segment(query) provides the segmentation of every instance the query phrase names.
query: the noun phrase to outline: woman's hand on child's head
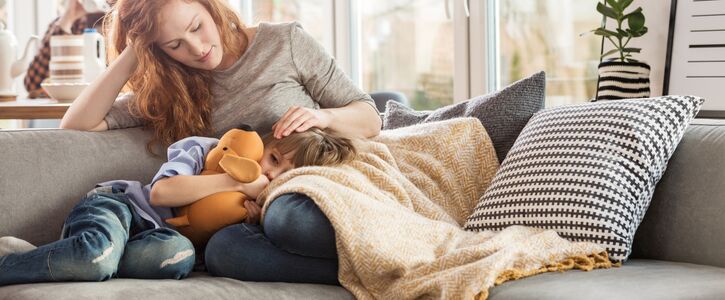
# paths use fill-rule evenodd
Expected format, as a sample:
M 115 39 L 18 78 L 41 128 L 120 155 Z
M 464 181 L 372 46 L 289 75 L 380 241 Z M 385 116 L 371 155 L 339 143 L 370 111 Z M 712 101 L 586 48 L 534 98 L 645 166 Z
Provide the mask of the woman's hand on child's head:
M 261 208 L 255 201 L 251 200 L 244 201 L 244 205 L 247 211 L 247 216 L 244 221 L 246 223 L 254 224 L 258 224 L 260 222 L 261 212 Z
M 328 128 L 331 118 L 328 113 L 322 110 L 313 109 L 297 106 L 291 106 L 288 110 L 272 127 L 273 135 L 275 138 L 280 139 L 294 132 L 302 132 L 314 127 L 322 129 Z

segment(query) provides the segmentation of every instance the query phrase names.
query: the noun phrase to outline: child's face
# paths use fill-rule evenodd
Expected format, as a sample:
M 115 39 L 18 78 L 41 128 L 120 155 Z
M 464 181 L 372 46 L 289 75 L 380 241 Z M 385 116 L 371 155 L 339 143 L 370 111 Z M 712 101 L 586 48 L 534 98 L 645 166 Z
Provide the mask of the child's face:
M 294 154 L 294 151 L 287 153 L 283 155 L 274 147 L 265 147 L 260 165 L 262 169 L 262 174 L 266 176 L 270 181 L 272 180 L 281 174 L 295 167 L 291 160 Z

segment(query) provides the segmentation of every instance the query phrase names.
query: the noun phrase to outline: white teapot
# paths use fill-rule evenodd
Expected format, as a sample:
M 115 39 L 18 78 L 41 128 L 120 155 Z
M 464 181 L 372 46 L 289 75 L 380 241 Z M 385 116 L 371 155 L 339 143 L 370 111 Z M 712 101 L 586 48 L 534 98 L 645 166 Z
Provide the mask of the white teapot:
M 6 29 L 6 24 L 0 20 L 0 96 L 16 96 L 13 86 L 14 78 L 25 72 L 28 66 L 28 53 L 33 41 L 37 50 L 40 37 L 35 36 L 31 36 L 26 45 L 22 57 L 16 60 L 17 46 L 18 46 L 17 41 L 13 33 Z

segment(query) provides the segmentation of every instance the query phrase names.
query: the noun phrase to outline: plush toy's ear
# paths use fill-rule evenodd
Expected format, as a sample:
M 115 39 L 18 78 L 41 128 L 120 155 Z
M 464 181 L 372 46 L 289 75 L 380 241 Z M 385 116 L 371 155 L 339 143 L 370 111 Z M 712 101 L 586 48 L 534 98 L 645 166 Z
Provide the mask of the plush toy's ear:
M 233 178 L 240 182 L 247 183 L 252 182 L 258 178 L 261 174 L 261 167 L 256 161 L 243 157 L 225 154 L 219 163 L 220 167 Z

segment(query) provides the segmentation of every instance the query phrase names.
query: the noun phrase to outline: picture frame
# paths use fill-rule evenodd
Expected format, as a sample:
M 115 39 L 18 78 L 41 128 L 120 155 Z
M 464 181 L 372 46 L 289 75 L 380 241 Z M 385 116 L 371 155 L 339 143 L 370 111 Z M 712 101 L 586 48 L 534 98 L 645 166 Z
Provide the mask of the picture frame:
M 705 102 L 697 117 L 702 118 L 725 118 L 725 1 L 687 0 L 671 0 L 665 71 L 663 86 L 663 95 L 675 94 L 680 95 L 694 95 L 704 98 Z

